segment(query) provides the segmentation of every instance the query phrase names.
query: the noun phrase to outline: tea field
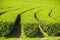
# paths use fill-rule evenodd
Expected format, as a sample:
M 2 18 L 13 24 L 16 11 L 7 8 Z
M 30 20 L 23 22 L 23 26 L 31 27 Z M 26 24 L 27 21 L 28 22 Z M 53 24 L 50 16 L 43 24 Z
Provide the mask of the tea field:
M 60 40 L 60 0 L 0 0 L 0 40 Z

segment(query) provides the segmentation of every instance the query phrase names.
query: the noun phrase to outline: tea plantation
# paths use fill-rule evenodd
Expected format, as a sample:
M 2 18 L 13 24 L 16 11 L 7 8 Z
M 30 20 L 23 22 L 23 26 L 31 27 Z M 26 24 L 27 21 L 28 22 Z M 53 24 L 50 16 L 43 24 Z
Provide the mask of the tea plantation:
M 60 0 L 0 0 L 0 40 L 60 40 Z

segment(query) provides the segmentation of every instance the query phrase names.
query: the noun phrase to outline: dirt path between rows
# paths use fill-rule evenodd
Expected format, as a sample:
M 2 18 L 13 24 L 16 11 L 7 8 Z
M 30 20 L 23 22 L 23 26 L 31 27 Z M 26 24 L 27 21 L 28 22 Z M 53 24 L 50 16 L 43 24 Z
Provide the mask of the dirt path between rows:
M 23 40 L 21 38 L 17 38 L 17 40 Z

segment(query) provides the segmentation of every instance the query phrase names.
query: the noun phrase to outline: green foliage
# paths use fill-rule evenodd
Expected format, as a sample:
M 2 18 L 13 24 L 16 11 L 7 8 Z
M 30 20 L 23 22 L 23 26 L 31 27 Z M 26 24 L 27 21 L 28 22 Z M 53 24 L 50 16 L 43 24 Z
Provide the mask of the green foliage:
M 1 22 L 0 23 L 0 37 L 10 35 L 8 34 L 12 31 L 13 25 L 14 24 L 10 24 L 6 22 L 5 23 Z
M 25 24 L 24 27 L 24 32 L 27 37 L 39 37 L 40 36 L 39 29 L 37 24 Z
M 58 23 L 53 23 L 46 25 L 45 31 L 48 35 L 53 36 L 57 35 L 57 34 L 60 30 L 60 24 Z

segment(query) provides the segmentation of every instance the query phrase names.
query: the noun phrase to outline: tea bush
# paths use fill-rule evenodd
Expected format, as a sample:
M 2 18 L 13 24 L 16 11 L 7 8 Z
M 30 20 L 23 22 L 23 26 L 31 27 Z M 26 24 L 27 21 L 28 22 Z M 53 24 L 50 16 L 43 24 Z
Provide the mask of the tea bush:
M 48 35 L 53 36 L 57 35 L 57 34 L 60 30 L 60 24 L 58 23 L 53 23 L 46 25 L 45 31 Z
M 5 23 L 1 22 L 0 22 L 0 37 L 9 35 L 9 34 L 12 30 L 14 26 L 12 22 L 11 24 L 6 22 Z
M 24 27 L 24 32 L 27 37 L 39 37 L 40 35 L 40 33 L 38 32 L 40 32 L 37 24 L 25 24 Z

